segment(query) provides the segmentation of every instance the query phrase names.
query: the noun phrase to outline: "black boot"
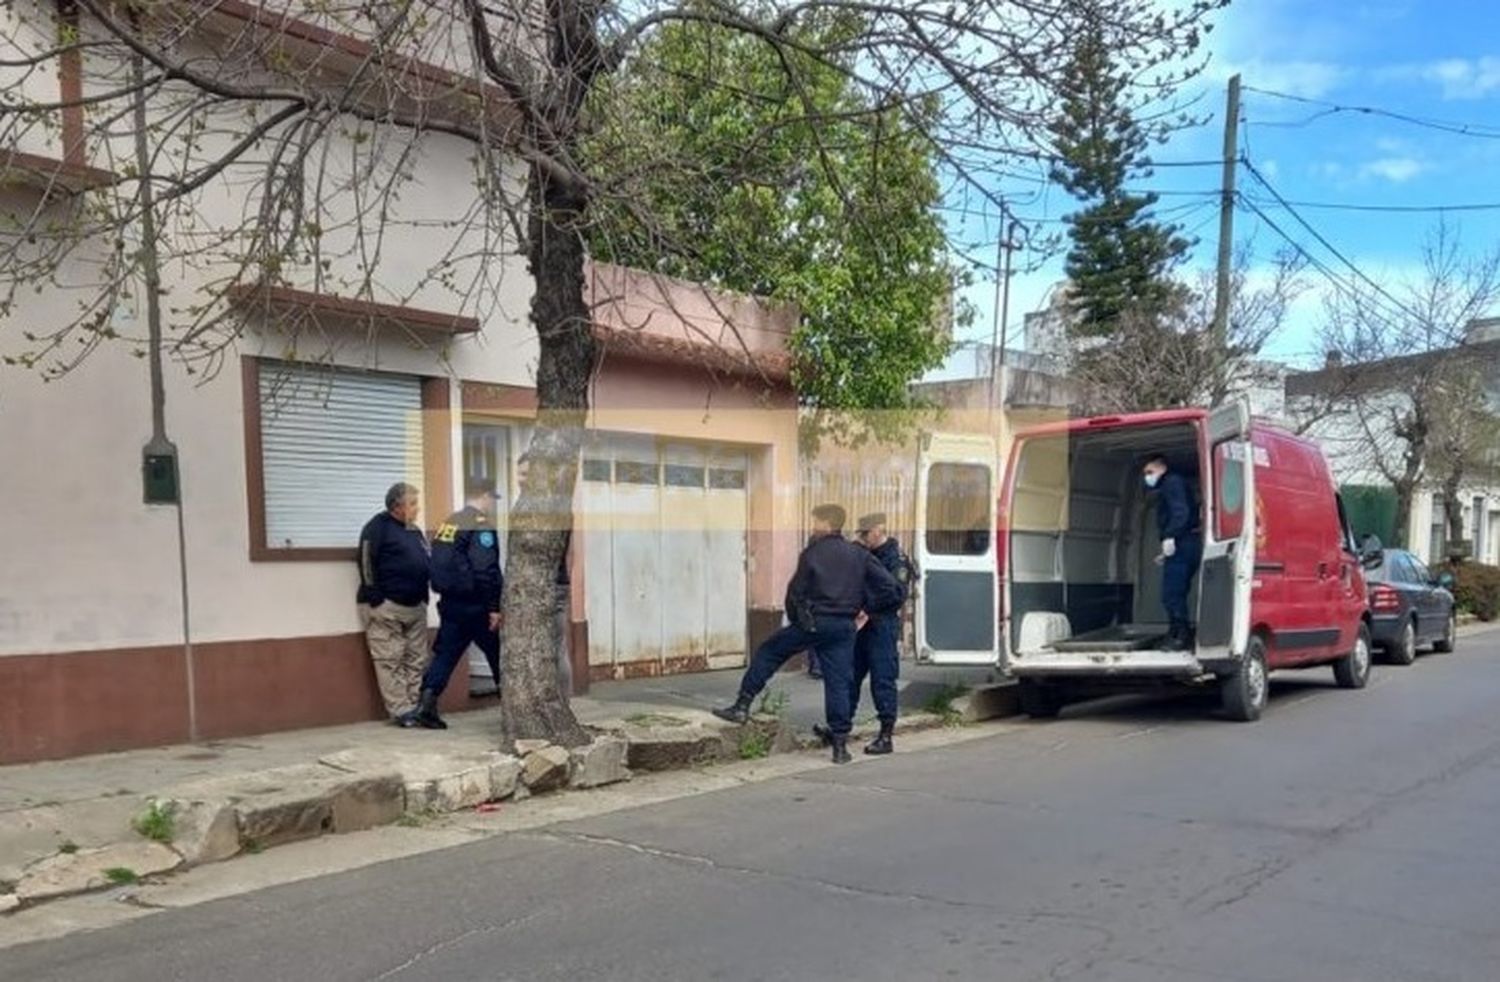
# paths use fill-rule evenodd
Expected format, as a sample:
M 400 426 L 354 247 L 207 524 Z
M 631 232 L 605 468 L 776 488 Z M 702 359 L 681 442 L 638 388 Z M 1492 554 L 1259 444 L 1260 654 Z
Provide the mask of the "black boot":
M 421 692 L 419 706 L 415 713 L 415 719 L 418 725 L 425 729 L 445 730 L 449 727 L 441 718 L 437 710 L 438 693 L 429 689 L 425 689 Z
M 852 757 L 849 752 L 847 746 L 847 738 L 843 737 L 834 736 L 831 741 L 832 751 L 832 761 L 836 764 L 846 764 L 852 761 Z
M 893 752 L 893 724 L 882 723 L 877 737 L 863 748 L 866 755 L 885 755 Z
M 749 721 L 751 705 L 754 698 L 741 693 L 733 705 L 727 707 L 711 709 L 713 715 L 726 721 L 742 725 Z
M 812 734 L 819 740 L 822 745 L 826 747 L 831 745 L 833 741 L 833 736 L 831 730 L 824 724 L 819 723 L 812 726 Z

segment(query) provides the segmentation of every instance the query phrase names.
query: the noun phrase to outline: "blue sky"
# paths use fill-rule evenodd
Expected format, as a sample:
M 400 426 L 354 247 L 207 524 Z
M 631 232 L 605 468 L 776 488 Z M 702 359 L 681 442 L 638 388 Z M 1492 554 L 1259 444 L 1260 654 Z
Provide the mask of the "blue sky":
M 1209 67 L 1190 91 L 1200 97 L 1195 109 L 1209 119 L 1203 127 L 1178 133 L 1153 154 L 1161 162 L 1211 159 L 1221 156 L 1224 85 L 1231 73 L 1240 72 L 1245 88 L 1240 148 L 1283 197 L 1292 202 L 1410 207 L 1500 202 L 1500 4 L 1478 0 L 1351 0 L 1239 0 L 1219 15 L 1208 41 Z M 1301 216 L 1368 275 L 1397 290 L 1419 274 L 1422 243 L 1441 217 L 1435 213 L 1362 212 L 1298 206 Z M 1142 184 L 1166 192 L 1158 207 L 1200 240 L 1183 275 L 1211 265 L 1217 241 L 1217 201 L 1207 194 L 1219 186 L 1217 167 L 1163 167 Z M 1314 273 L 1284 332 L 1267 351 L 1273 357 L 1304 362 L 1315 359 L 1323 294 L 1334 288 Z M 1062 277 L 1060 257 L 1019 275 L 1012 280 L 1010 336 L 1018 344 L 1021 314 L 1042 304 L 1048 289 Z M 1239 184 L 1284 231 L 1343 273 L 1338 261 L 1241 168 Z M 1447 214 L 1465 249 L 1477 255 L 1500 243 L 1499 209 Z M 1040 192 L 1030 204 L 1016 206 L 1043 236 L 1063 229 L 1055 220 L 1075 207 L 1062 191 L 1021 183 L 1015 193 Z M 1346 107 L 1373 107 L 1411 116 L 1487 128 L 1493 138 L 1449 133 L 1382 116 L 1353 112 L 1322 113 L 1326 105 L 1300 103 L 1253 90 L 1266 90 Z M 1236 239 L 1250 241 L 1258 263 L 1269 259 L 1285 240 L 1243 208 L 1236 215 Z M 994 278 L 968 291 L 979 317 L 963 338 L 988 340 L 993 322 Z M 962 232 L 967 239 L 996 241 L 997 229 L 971 220 Z

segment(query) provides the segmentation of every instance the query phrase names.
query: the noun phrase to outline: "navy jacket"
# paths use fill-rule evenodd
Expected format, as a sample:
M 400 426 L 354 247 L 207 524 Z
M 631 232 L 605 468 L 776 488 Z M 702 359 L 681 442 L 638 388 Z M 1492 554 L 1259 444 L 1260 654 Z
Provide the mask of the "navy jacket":
M 480 607 L 489 612 L 499 612 L 503 578 L 500 565 L 498 532 L 487 515 L 470 506 L 447 517 L 434 533 L 432 544 L 432 583 L 444 605 Z
M 872 613 L 882 613 L 899 608 L 904 599 L 904 589 L 870 552 L 835 533 L 815 538 L 799 556 L 797 570 L 788 586 L 785 600 L 788 619 L 796 625 L 810 631 L 814 617 L 853 617 L 862 610 Z
M 419 529 L 403 524 L 387 512 L 380 512 L 363 527 L 359 542 L 360 584 L 357 595 L 357 602 L 376 606 L 388 599 L 398 604 L 410 606 L 426 603 L 429 593 L 429 556 L 425 537 Z
M 1158 530 L 1161 539 L 1181 540 L 1197 533 L 1201 527 L 1192 492 L 1185 478 L 1175 472 L 1167 471 L 1159 481 L 1156 509 Z
M 886 610 L 874 610 L 867 608 L 872 614 L 895 614 L 910 595 L 911 585 L 915 577 L 915 569 L 907 556 L 903 553 L 897 540 L 889 536 L 881 546 L 871 551 L 872 555 L 895 580 L 900 591 L 900 599 L 893 608 Z

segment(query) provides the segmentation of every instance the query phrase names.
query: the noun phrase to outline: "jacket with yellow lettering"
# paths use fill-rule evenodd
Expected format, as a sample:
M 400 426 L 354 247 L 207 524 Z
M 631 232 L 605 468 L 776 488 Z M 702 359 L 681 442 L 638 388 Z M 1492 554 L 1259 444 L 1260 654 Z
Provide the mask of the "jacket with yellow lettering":
M 440 605 L 479 607 L 491 612 L 499 611 L 503 577 L 500 566 L 498 533 L 489 516 L 474 507 L 466 507 L 447 518 L 433 533 L 431 563 L 433 588 L 440 594 Z

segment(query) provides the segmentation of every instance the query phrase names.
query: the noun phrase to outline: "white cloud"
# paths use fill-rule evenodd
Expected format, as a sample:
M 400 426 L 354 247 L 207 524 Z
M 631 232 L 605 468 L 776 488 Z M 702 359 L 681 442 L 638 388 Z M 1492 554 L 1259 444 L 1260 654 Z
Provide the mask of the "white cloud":
M 1459 58 L 1444 59 L 1424 66 L 1422 72 L 1423 77 L 1440 85 L 1445 99 L 1455 100 L 1483 98 L 1500 90 L 1500 56 L 1483 56 L 1475 59 Z
M 1360 176 L 1380 178 L 1395 183 L 1403 183 L 1423 173 L 1427 168 L 1423 162 L 1410 157 L 1384 157 L 1366 163 L 1360 167 Z

